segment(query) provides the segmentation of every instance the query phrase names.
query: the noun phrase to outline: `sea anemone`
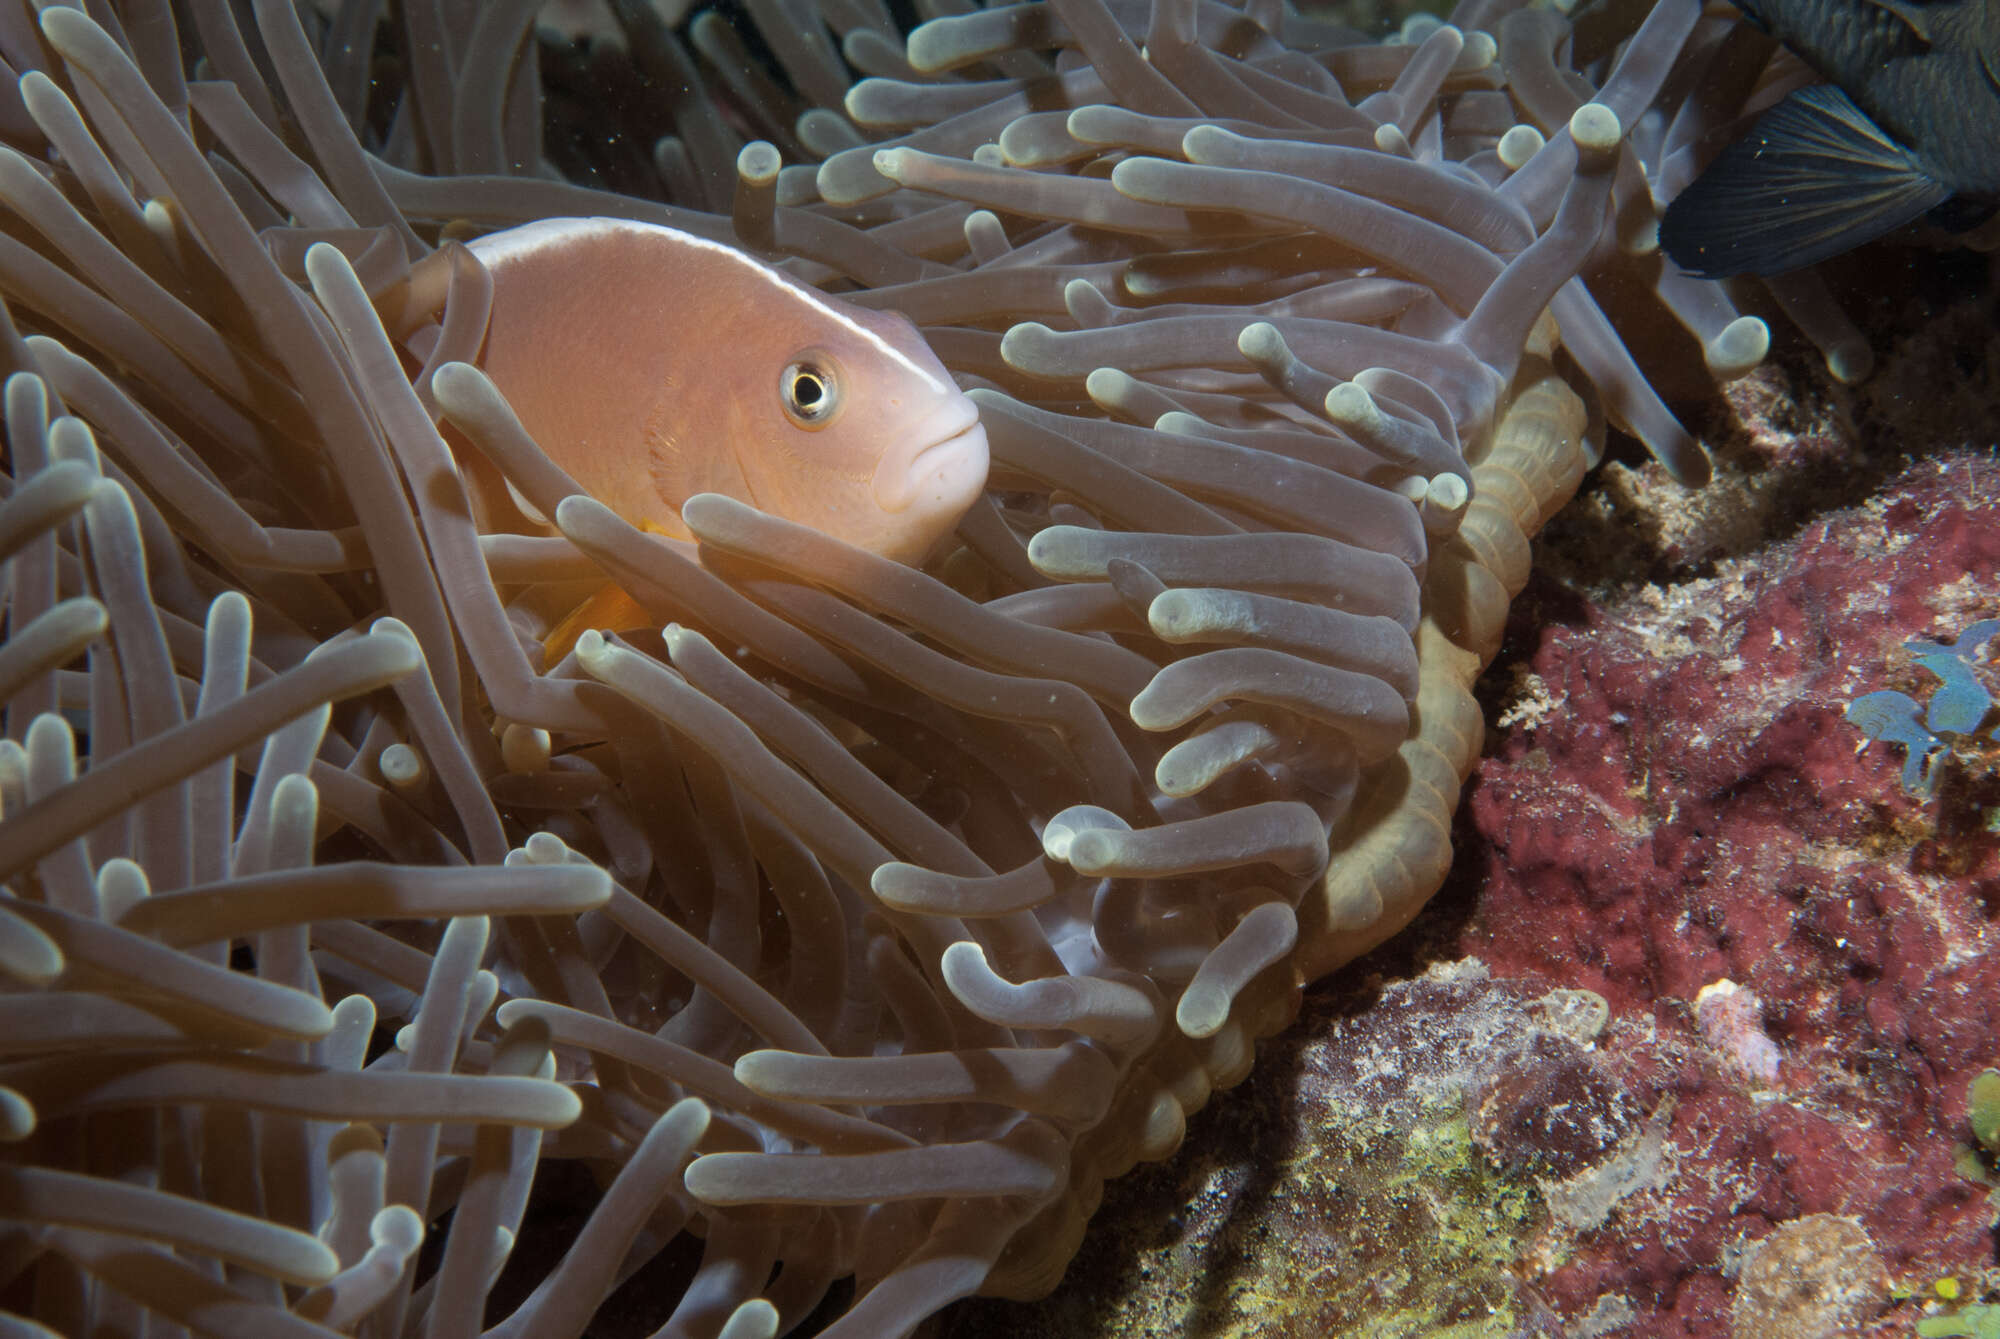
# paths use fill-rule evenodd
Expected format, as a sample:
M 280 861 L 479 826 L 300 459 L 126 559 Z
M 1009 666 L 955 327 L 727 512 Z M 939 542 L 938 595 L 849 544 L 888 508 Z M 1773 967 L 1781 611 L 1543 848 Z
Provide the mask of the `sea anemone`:
M 1188 1113 L 1240 1077 L 1310 981 L 1394 934 L 1444 877 L 1450 816 L 1482 730 L 1469 690 L 1527 573 L 1527 538 L 1576 488 L 1609 419 L 1691 484 L 1707 469 L 1579 275 L 1640 276 L 1723 374 L 1754 366 L 1768 337 L 1720 288 L 1657 273 L 1654 202 L 1776 84 L 1754 42 L 1692 0 L 1563 17 L 1482 0 L 1381 43 L 1261 0 L 1056 0 L 976 10 L 934 5 L 907 40 L 877 0 L 751 1 L 743 28 L 707 11 L 676 32 L 632 2 L 587 41 L 538 48 L 534 4 L 294 4 L 134 3 L 0 10 L 0 53 L 19 82 L 0 98 L 7 640 L 0 652 L 0 878 L 0 1124 L 6 1307 L 64 1335 L 134 1326 L 140 1310 L 200 1334 L 578 1335 L 621 1282 L 662 1271 L 684 1280 L 658 1334 L 898 1336 L 961 1295 L 1038 1295 L 1056 1283 L 1109 1176 L 1175 1149 Z M 856 303 L 905 311 L 982 408 L 995 474 L 944 556 L 919 572 L 712 494 L 686 503 L 698 559 L 626 523 L 544 457 L 479 368 L 485 272 L 454 237 L 576 213 L 640 218 L 735 242 Z M 602 1189 L 566 1250 L 518 1249 L 550 1165 L 587 1167 Z M 463 480 L 493 469 L 553 527 L 481 534 Z M 1854 374 L 1858 340 L 1809 275 L 1778 286 L 1806 330 Z M 610 580 L 650 621 L 552 643 L 562 614 Z

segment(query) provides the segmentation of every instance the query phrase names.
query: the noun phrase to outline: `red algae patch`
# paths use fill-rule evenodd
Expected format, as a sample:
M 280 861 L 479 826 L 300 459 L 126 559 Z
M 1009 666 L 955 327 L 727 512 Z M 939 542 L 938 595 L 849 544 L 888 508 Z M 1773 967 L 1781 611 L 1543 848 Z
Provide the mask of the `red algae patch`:
M 1780 1232 L 1834 1214 L 1865 1236 L 1891 1276 L 1913 1292 L 1948 1274 L 1993 1283 L 1995 1203 L 1953 1168 L 1954 1146 L 1967 1140 L 1965 1087 L 2000 1054 L 2000 842 L 1990 823 L 2000 797 L 1994 777 L 1959 766 L 1929 803 L 1902 791 L 1895 751 L 1863 742 L 1840 714 L 1851 697 L 1898 682 L 1902 644 L 1990 613 L 2000 582 L 2000 532 L 1991 503 L 2000 479 L 1992 460 L 1962 452 L 1912 466 L 1863 505 L 1831 513 L 1748 561 L 1724 562 L 1710 577 L 1598 598 L 1529 588 L 1519 626 L 1542 627 L 1514 679 L 1535 684 L 1532 708 L 1489 746 L 1464 817 L 1486 846 L 1470 863 L 1479 903 L 1451 944 L 1529 989 L 1564 986 L 1602 994 L 1612 1012 L 1599 1059 L 1664 1130 L 1664 1174 L 1535 1283 L 1561 1316 L 1580 1323 L 1614 1298 L 1632 1310 L 1624 1333 L 1665 1336 L 1910 1333 L 1905 1307 L 1864 1330 L 1856 1319 L 1827 1330 L 1745 1327 L 1787 1286 L 1810 1290 Z
M 1913 638 L 1945 639 L 2000 610 L 2000 474 L 1992 449 L 1996 374 L 1990 300 L 1904 306 L 1880 374 L 1852 392 L 1781 358 L 1732 387 L 1715 488 L 1696 500 L 1648 467 L 1611 474 L 1540 543 L 1486 706 L 1495 725 L 1458 826 L 1466 848 L 1452 879 L 1466 897 L 1436 951 L 1479 956 L 1498 982 L 1596 992 L 1611 1014 L 1592 1061 L 1628 1094 L 1658 1149 L 1652 1172 L 1562 1253 L 1521 1261 L 1523 1280 L 1571 1333 L 1707 1339 L 1781 1333 L 1764 1305 L 1797 1224 L 1853 1223 L 1901 1300 L 1828 1331 L 1869 1337 L 1913 1334 L 1935 1280 L 1958 1279 L 1964 1299 L 1994 1297 L 1998 1202 L 1953 1165 L 1970 1136 L 1966 1088 L 2000 1053 L 2000 774 L 1972 751 L 1948 760 L 1931 801 L 1903 790 L 1899 750 L 1864 742 L 1842 713 L 1853 698 L 1879 688 L 1927 694 L 1934 683 L 1904 645 Z M 1833 1251 L 1831 1228 L 1801 1238 Z

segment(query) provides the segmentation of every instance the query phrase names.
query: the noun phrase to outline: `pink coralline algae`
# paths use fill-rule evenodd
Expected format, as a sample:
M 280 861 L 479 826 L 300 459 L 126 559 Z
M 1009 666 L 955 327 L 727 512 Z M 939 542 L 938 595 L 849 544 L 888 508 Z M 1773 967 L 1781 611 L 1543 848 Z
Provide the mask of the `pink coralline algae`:
M 1954 1144 L 1965 1141 L 1967 1083 L 2000 1055 L 2000 781 L 1974 765 L 1944 776 L 1934 802 L 1904 792 L 1892 750 L 1856 751 L 1860 738 L 1841 711 L 1859 692 L 1920 682 L 1903 643 L 1943 637 L 1992 609 L 2000 584 L 2000 468 L 1985 456 L 1954 452 L 1910 467 L 1865 505 L 1829 514 L 1748 562 L 1725 561 L 1704 579 L 1597 599 L 1531 585 L 1516 626 L 1540 629 L 1500 707 L 1510 727 L 1491 741 L 1463 821 L 1484 847 L 1473 868 L 1478 904 L 1452 946 L 1527 989 L 1582 988 L 1603 996 L 1611 1014 L 1598 1057 L 1664 1133 L 1662 1177 L 1633 1191 L 1602 1226 L 1583 1233 L 1531 1286 L 1558 1314 L 1575 1319 L 1615 1311 L 1626 1325 L 1603 1333 L 1727 1337 L 1744 1253 L 1783 1224 L 1833 1214 L 1856 1223 L 1895 1280 L 1914 1291 L 1945 1275 L 1993 1284 L 1995 1203 L 1954 1168 Z M 1850 1334 L 1906 1334 L 1920 1310 L 1907 1302 Z

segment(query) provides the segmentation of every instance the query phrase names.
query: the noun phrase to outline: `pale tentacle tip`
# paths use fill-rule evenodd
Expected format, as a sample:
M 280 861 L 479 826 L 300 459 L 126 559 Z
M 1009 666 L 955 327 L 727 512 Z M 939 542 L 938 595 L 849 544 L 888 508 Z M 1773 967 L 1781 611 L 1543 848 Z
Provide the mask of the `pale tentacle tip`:
M 1239 351 L 1247 358 L 1256 363 L 1284 359 L 1289 351 L 1281 332 L 1269 322 L 1257 322 L 1247 326 L 1239 333 L 1237 344 Z
M 1760 318 L 1753 316 L 1741 316 L 1732 321 L 1708 342 L 1704 350 L 1705 360 L 1712 374 L 1720 381 L 1730 381 L 1747 374 L 1761 364 L 1769 352 L 1771 340 L 1768 325 Z
M 1386 122 L 1376 127 L 1373 136 L 1374 146 L 1381 152 L 1404 158 L 1414 157 L 1413 147 L 1404 131 L 1397 125 Z
M 1607 105 L 1596 102 L 1584 103 L 1571 117 L 1569 124 L 1570 135 L 1578 154 L 1578 170 L 1584 173 L 1603 171 L 1614 161 L 1624 134 L 1624 128 L 1617 114 Z
M 1825 359 L 1830 373 L 1844 385 L 1855 385 L 1867 379 L 1872 373 L 1875 362 L 1873 351 L 1866 343 L 1857 341 L 1837 345 L 1826 350 Z
M 1330 390 L 1325 397 L 1325 411 L 1328 418 L 1337 425 L 1364 432 L 1371 432 L 1379 428 L 1382 421 L 1382 412 L 1372 396 L 1364 387 L 1350 381 L 1344 382 Z
M 1502 164 L 1510 171 L 1517 171 L 1533 158 L 1547 142 L 1539 128 L 1524 124 L 1517 124 L 1502 134 L 1496 145 L 1496 152 Z

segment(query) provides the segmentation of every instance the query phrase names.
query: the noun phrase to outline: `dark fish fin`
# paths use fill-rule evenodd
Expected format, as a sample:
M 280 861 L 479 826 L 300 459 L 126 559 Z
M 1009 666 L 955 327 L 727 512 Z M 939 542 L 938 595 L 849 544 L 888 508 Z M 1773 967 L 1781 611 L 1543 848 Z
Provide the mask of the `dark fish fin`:
M 1746 273 L 1775 274 L 1808 266 L 1868 242 L 1912 221 L 1944 202 L 1953 192 L 1924 173 L 1911 153 L 1887 137 L 1836 85 L 1820 84 L 1795 92 L 1760 118 L 1749 134 L 1729 146 L 1669 207 L 1661 222 L 1660 241 L 1670 258 L 1684 270 L 1708 278 Z
M 1910 0 L 1867 0 L 1871 6 L 1887 14 L 1905 26 L 1914 37 L 1926 47 L 1934 45 L 1937 39 L 1934 35 L 1933 17 L 1928 6 L 1920 0 L 1913 4 Z

